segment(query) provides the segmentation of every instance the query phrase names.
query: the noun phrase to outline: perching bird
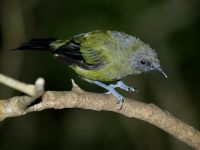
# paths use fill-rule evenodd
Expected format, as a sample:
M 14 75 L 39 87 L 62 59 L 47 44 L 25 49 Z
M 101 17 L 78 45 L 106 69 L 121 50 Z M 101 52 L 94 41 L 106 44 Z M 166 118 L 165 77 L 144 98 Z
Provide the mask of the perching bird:
M 55 57 L 69 65 L 78 74 L 84 79 L 89 82 L 97 85 L 104 88 L 109 92 L 106 92 L 112 94 L 116 97 L 119 104 L 122 105 L 124 97 L 117 92 L 114 88 L 120 88 L 126 91 L 135 91 L 134 88 L 126 85 L 120 80 L 124 77 L 131 74 L 139 74 L 143 72 L 154 71 L 152 70 L 158 71 L 164 75 L 167 78 L 161 67 L 156 53 L 149 45 L 142 42 L 142 41 L 135 37 L 122 32 L 112 31 L 106 31 L 99 30 L 77 35 L 67 40 L 58 40 L 53 38 L 45 39 L 33 39 L 26 43 L 24 43 L 19 47 L 15 50 L 27 50 L 44 51 L 48 51 L 55 55 Z M 102 82 L 109 82 L 114 80 L 117 84 L 110 84 L 108 85 Z

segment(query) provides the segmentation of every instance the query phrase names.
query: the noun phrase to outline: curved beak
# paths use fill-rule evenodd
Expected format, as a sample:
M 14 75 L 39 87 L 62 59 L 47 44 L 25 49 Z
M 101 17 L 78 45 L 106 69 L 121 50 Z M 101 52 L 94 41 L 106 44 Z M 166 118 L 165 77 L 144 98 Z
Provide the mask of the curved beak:
M 168 78 L 164 71 L 163 72 L 162 68 L 158 68 L 157 71 L 161 73 L 163 75 L 164 75 L 165 78 Z

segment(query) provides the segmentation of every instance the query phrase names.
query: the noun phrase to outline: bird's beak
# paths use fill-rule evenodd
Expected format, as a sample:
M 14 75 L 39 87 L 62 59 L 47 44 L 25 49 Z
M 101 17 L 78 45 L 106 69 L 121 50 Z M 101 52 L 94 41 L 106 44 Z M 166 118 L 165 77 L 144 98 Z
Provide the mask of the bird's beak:
M 168 78 L 164 71 L 163 72 L 162 68 L 158 68 L 157 71 L 161 73 L 163 75 L 164 75 L 165 78 Z

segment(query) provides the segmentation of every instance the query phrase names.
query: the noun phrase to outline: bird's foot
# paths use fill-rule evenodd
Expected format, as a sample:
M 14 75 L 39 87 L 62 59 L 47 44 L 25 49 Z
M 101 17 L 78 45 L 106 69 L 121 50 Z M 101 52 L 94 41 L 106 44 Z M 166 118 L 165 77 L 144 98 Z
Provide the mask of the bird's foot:
M 129 86 L 127 86 L 123 81 L 119 81 L 115 84 L 110 84 L 109 86 L 113 87 L 114 88 L 118 88 L 122 89 L 126 91 L 136 91 L 136 88 Z
M 119 108 L 117 109 L 121 109 L 122 107 L 122 105 L 124 101 L 124 97 L 115 90 L 115 89 L 116 88 L 111 85 L 107 85 L 98 81 L 92 81 L 90 80 L 89 82 L 97 85 L 107 90 L 108 92 L 105 94 L 111 94 L 117 98 L 117 103 L 119 104 Z
M 119 109 L 121 109 L 124 101 L 124 97 L 115 90 L 116 89 L 111 86 L 109 84 L 107 90 L 109 91 L 104 94 L 111 94 L 117 98 L 117 104 L 119 104 L 118 110 Z

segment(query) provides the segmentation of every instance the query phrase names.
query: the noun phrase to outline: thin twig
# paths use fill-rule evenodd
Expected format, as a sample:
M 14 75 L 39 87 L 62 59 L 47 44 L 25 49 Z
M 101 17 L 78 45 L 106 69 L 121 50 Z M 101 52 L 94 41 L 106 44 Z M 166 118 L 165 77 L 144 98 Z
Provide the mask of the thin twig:
M 26 84 L 24 83 L 9 77 L 2 74 L 0 74 L 0 83 L 1 83 L 12 88 L 22 92 L 30 96 L 35 97 L 41 96 L 44 90 L 44 79 L 42 78 L 38 78 L 35 83 L 35 85 L 30 84 Z
M 32 106 L 27 108 L 21 107 L 23 102 L 30 98 L 29 96 L 14 97 L 8 100 L 0 100 L 0 121 L 8 117 L 12 117 L 24 115 L 30 112 L 40 111 L 46 109 L 52 108 L 56 109 L 71 108 L 76 108 L 89 109 L 99 111 L 110 111 L 122 114 L 127 117 L 131 117 L 146 121 L 154 125 L 172 135 L 178 139 L 184 142 L 195 149 L 200 150 L 200 135 L 199 131 L 190 126 L 178 119 L 174 117 L 167 112 L 162 110 L 153 104 L 148 104 L 135 100 L 130 99 L 126 99 L 121 110 L 116 109 L 118 108 L 115 97 L 109 95 L 94 93 L 86 92 L 78 87 L 72 79 L 73 86 L 72 91 L 62 92 L 50 91 L 44 92 L 41 102 Z

